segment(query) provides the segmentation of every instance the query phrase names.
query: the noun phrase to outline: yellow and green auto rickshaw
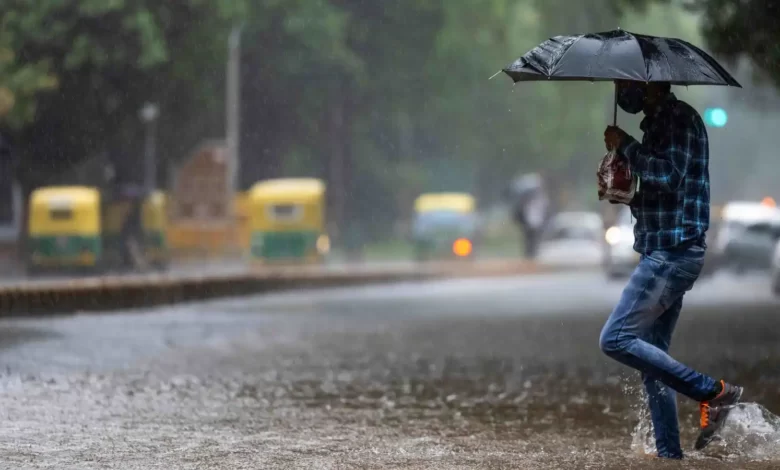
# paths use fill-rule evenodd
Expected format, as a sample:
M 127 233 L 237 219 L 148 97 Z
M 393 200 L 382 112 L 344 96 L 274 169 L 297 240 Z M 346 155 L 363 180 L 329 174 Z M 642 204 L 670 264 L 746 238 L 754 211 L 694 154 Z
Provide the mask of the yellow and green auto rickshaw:
M 468 193 L 427 193 L 421 195 L 415 200 L 414 209 L 415 213 L 413 222 L 412 233 L 415 254 L 415 258 L 419 261 L 423 261 L 433 258 L 473 259 L 478 237 L 478 226 L 476 212 L 476 199 Z
M 256 183 L 249 191 L 250 252 L 252 260 L 262 262 L 300 262 L 317 263 L 322 262 L 330 247 L 329 239 L 325 232 L 325 185 L 321 180 L 310 178 L 292 178 L 268 180 Z
M 28 269 L 30 274 L 51 270 L 97 271 L 102 264 L 103 256 L 101 233 L 101 195 L 97 188 L 81 186 L 56 186 L 38 188 L 32 192 L 30 199 L 28 225 Z
M 145 239 L 145 252 L 147 261 L 156 269 L 161 270 L 167 269 L 170 259 L 167 238 L 167 228 L 168 224 L 166 198 L 165 192 L 160 191 L 154 191 L 145 199 L 142 208 L 142 223 Z

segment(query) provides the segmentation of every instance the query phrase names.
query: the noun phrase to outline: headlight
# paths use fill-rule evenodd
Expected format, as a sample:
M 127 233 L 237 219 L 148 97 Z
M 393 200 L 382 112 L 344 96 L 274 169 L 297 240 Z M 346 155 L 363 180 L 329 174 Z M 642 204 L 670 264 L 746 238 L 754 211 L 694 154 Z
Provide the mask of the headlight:
M 622 240 L 623 234 L 619 227 L 613 226 L 608 229 L 605 234 L 605 238 L 608 244 L 613 245 L 613 246 L 617 244 Z
M 452 248 L 453 253 L 457 256 L 461 257 L 465 257 L 471 254 L 473 247 L 471 241 L 465 238 L 459 238 L 453 243 Z

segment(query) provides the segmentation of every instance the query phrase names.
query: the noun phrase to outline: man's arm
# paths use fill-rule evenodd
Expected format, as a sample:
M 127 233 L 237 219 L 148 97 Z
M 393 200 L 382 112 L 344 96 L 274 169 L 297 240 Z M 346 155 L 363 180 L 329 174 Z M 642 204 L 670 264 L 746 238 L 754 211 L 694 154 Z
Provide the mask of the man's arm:
M 693 147 L 697 137 L 697 130 L 691 118 L 688 122 L 679 122 L 685 119 L 672 119 L 667 132 L 670 137 L 664 149 L 655 153 L 629 135 L 625 135 L 618 151 L 629 160 L 629 165 L 633 173 L 640 178 L 643 189 L 658 192 L 674 192 L 679 188 L 686 173 L 689 162 L 693 155 Z

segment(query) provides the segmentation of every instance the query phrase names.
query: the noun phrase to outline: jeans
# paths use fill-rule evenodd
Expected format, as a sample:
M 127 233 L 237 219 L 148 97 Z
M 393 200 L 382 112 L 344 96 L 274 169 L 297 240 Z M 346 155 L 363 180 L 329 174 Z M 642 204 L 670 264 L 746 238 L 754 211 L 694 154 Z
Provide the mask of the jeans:
M 705 401 L 716 388 L 716 380 L 700 373 L 673 359 L 668 353 L 671 338 L 680 313 L 684 294 L 692 288 L 702 269 L 705 249 L 697 244 L 678 251 L 657 251 L 642 256 L 618 302 L 602 330 L 600 338 L 600 348 L 610 357 L 641 372 L 646 391 L 659 457 L 682 458 L 679 435 L 676 398 L 675 391 L 698 401 Z

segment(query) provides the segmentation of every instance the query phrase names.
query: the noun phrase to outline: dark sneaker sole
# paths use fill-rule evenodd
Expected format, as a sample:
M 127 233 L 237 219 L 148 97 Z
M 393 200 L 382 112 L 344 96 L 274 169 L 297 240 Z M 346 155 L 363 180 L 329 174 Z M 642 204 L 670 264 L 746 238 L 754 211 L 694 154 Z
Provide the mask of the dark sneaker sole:
M 739 404 L 743 393 L 744 389 L 740 388 L 734 403 L 727 406 L 719 407 L 722 414 L 719 418 L 716 426 L 705 430 L 700 433 L 696 441 L 694 448 L 696 451 L 701 450 L 713 441 L 718 439 L 717 433 L 723 426 L 733 408 Z

